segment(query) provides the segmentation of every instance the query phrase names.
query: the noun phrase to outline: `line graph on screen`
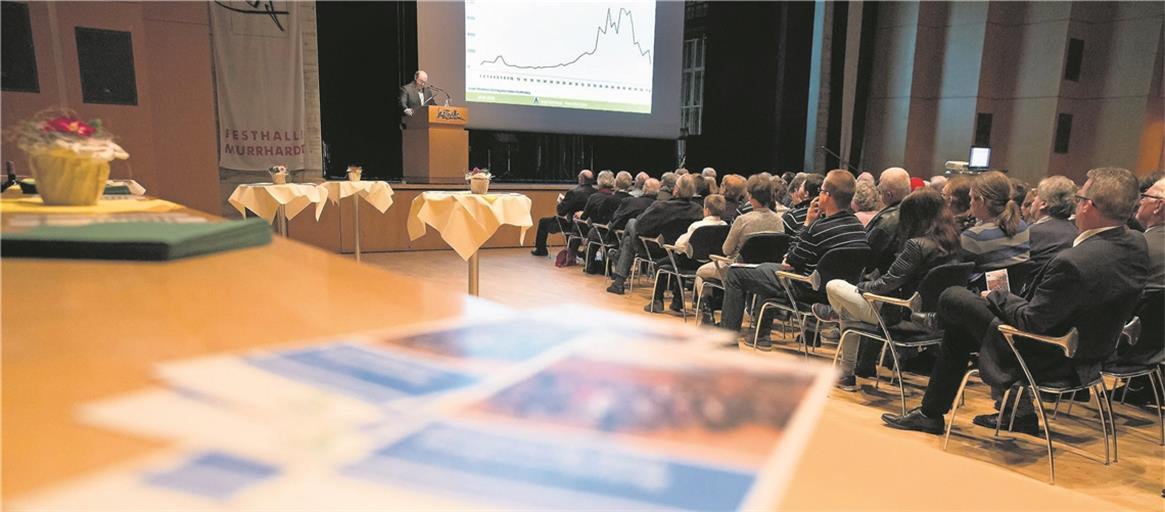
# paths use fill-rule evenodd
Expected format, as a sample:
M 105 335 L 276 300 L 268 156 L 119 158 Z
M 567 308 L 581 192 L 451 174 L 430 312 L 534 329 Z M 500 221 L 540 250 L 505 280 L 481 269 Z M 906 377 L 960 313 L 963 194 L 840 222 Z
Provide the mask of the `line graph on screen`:
M 559 3 L 469 0 L 465 3 L 466 51 L 466 97 L 468 101 L 642 113 L 651 113 L 655 23 L 655 1 L 593 2 L 563 2 Z

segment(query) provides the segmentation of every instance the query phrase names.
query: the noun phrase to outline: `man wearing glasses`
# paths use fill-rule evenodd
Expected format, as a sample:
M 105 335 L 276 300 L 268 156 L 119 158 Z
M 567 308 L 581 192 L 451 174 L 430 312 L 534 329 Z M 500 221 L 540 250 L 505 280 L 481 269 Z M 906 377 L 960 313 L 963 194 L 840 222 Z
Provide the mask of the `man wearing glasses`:
M 1140 195 L 1140 200 L 1135 215 L 1138 222 L 1146 228 L 1144 234 L 1148 246 L 1150 265 L 1150 273 L 1147 286 L 1151 288 L 1165 288 L 1165 177 L 1155 182 L 1150 188 Z
M 1071 247 L 1060 252 L 1039 270 L 1022 297 L 998 289 L 977 295 L 965 288 L 951 287 L 940 296 L 937 319 L 946 331 L 921 406 L 903 415 L 887 413 L 881 419 L 893 428 L 942 434 L 945 413 L 949 411 L 972 353 L 978 351 L 981 380 L 990 385 L 995 396 L 1023 378 L 1018 362 L 997 329 L 1000 322 L 1034 334 L 1060 336 L 1077 327 L 1080 343 L 1071 360 L 1055 347 L 1019 340 L 1018 347 L 1036 380 L 1063 379 L 1072 384 L 1089 381 L 1116 349 L 1114 342 L 1135 308 L 1148 276 L 1149 261 L 1144 237 L 1124 227 L 1137 205 L 1138 184 L 1134 175 L 1126 169 L 1100 168 L 1088 171 L 1088 180 L 1076 195 L 1076 226 L 1081 230 Z M 1038 424 L 1029 400 L 1020 400 L 1013 432 L 1038 433 Z M 974 424 L 995 428 L 996 414 L 975 416 Z

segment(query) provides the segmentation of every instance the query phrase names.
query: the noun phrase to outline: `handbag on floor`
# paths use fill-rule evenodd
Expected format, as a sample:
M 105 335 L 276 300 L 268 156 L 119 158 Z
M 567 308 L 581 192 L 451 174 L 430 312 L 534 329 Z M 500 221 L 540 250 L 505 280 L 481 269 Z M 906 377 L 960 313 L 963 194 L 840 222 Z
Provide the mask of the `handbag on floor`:
M 565 248 L 557 253 L 555 257 L 555 266 L 559 268 L 573 266 L 577 264 L 576 259 L 569 249 Z

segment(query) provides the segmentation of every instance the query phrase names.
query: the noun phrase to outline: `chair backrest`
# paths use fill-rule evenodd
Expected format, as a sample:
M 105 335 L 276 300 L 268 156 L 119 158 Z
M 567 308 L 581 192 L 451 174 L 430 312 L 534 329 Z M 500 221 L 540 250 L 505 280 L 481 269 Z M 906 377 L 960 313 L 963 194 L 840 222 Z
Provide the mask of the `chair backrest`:
M 1158 363 L 1165 360 L 1165 289 L 1153 288 L 1144 291 L 1133 313 L 1141 319 L 1140 339 L 1137 345 L 1130 350 L 1121 350 L 1121 359 L 1145 364 Z
M 740 250 L 740 262 L 753 264 L 771 262 L 780 262 L 784 257 L 792 241 L 792 237 L 788 234 L 776 232 L 757 232 L 747 237 L 742 244 Z
M 664 239 L 664 243 L 670 244 L 674 244 L 681 234 L 686 233 L 691 224 L 696 221 L 685 218 L 677 218 L 665 223 L 660 232 Z
M 708 262 L 710 254 L 723 255 L 723 245 L 729 233 L 730 227 L 726 225 L 722 226 L 703 226 L 696 229 L 692 234 L 688 241 L 692 254 L 691 259 L 698 262 Z
M 921 312 L 936 312 L 939 297 L 947 288 L 955 286 L 965 286 L 974 268 L 974 263 L 970 262 L 954 263 L 942 265 L 932 268 L 924 277 L 917 290 L 922 299 Z
M 835 279 L 840 279 L 853 283 L 858 282 L 863 270 L 871 261 L 871 250 L 867 247 L 840 247 L 828 251 L 821 258 L 818 263 L 816 272 L 820 275 L 820 282 L 823 284 Z

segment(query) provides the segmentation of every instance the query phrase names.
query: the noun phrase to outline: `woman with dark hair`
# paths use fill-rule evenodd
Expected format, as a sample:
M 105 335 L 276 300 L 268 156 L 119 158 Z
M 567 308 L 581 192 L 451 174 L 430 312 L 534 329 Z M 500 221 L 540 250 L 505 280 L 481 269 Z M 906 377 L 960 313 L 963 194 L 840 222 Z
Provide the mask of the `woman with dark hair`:
M 874 280 L 851 284 L 843 280 L 832 280 L 825 286 L 830 305 L 817 304 L 811 307 L 819 318 L 840 320 L 843 332 L 848 322 L 878 323 L 872 307 L 860 296 L 865 292 L 904 298 L 912 295 L 928 272 L 938 266 L 959 261 L 959 236 L 953 216 L 940 194 L 932 189 L 925 187 L 910 194 L 901 202 L 898 229 L 899 239 L 906 241 L 901 251 L 886 273 Z M 854 371 L 856 365 L 859 343 L 849 343 L 843 347 L 841 358 L 841 375 L 836 385 L 843 390 L 852 391 L 857 389 Z M 888 324 L 893 325 L 904 318 L 900 316 L 886 319 Z M 896 309 L 885 313 L 900 315 L 903 310 Z
M 964 260 L 975 262 L 975 270 L 981 272 L 1005 268 L 1028 261 L 1030 257 L 1030 247 L 1028 227 L 1022 218 L 1019 205 L 1013 200 L 1012 185 L 1009 179 L 997 170 L 976 176 L 972 183 L 970 197 L 970 212 L 979 222 L 974 226 L 963 231 L 960 241 Z
M 970 212 L 970 193 L 972 178 L 966 175 L 959 174 L 949 177 L 942 189 L 942 196 L 954 217 L 959 233 L 978 222 Z

